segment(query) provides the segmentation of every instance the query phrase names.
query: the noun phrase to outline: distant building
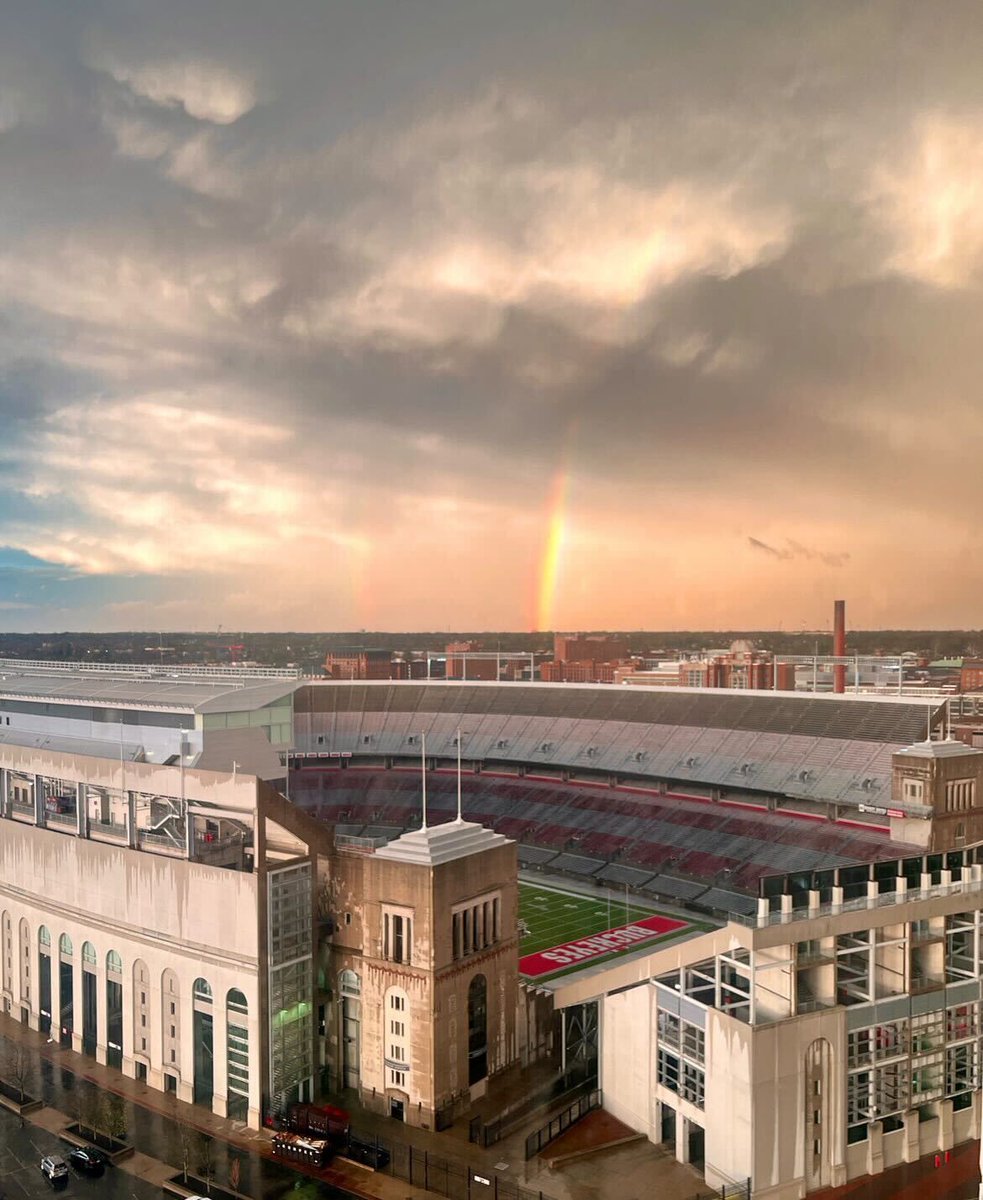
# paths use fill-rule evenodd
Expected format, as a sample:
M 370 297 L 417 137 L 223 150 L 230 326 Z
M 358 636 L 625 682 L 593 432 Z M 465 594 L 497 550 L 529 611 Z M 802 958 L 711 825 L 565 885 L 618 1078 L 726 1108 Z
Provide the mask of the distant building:
M 591 660 L 569 661 L 571 662 L 558 661 L 542 663 L 540 667 L 540 677 L 542 682 L 557 683 L 613 683 L 618 671 L 629 670 L 621 660 L 613 662 L 602 662 Z
M 495 657 L 482 658 L 470 656 L 481 654 L 484 648 L 482 643 L 475 641 L 462 641 L 448 644 L 445 649 L 446 655 L 446 678 L 473 681 L 495 681 L 498 677 L 498 663 Z
M 961 663 L 959 688 L 960 692 L 973 692 L 983 690 L 983 658 L 964 658 Z
M 385 649 L 345 648 L 328 652 L 325 659 L 324 672 L 326 677 L 337 680 L 383 680 L 393 678 L 392 665 L 392 651 Z
M 727 650 L 709 652 L 702 659 L 682 661 L 679 665 L 679 685 L 687 687 L 793 691 L 795 687 L 795 665 L 790 663 L 775 663 L 771 653 L 759 651 L 746 641 L 737 641 Z
M 579 662 L 619 662 L 629 658 L 629 647 L 626 639 L 605 634 L 592 635 L 576 634 L 557 634 L 554 638 L 554 659 L 558 662 L 570 663 Z

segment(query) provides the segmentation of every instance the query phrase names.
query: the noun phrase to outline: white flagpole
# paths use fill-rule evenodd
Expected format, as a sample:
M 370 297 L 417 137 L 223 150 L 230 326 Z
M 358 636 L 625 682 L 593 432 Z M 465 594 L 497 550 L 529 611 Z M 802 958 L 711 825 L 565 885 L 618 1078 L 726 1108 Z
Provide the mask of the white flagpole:
M 421 737 L 421 764 L 422 786 L 422 805 L 423 809 L 422 822 L 422 829 L 427 830 L 427 802 L 426 779 L 426 742 L 425 733 Z

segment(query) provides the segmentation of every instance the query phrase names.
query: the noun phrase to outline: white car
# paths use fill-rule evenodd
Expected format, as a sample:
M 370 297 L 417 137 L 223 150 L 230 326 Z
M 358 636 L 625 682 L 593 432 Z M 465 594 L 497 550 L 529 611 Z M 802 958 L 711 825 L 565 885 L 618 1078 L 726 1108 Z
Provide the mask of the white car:
M 67 1179 L 69 1174 L 67 1163 L 60 1156 L 49 1155 L 41 1158 L 39 1164 L 40 1171 L 52 1184 Z

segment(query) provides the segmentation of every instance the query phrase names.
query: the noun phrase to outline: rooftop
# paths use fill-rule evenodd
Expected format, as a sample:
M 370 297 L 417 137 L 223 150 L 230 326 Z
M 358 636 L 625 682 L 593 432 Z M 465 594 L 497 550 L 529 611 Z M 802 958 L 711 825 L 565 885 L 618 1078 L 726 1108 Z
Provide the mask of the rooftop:
M 375 851 L 375 857 L 419 865 L 432 867 L 509 844 L 509 839 L 482 825 L 457 819 L 453 821 L 409 831 Z
M 185 676 L 175 678 L 148 673 L 147 677 L 129 676 L 110 676 L 79 671 L 61 673 L 33 672 L 0 665 L 0 706 L 4 699 L 60 701 L 65 703 L 147 708 L 169 711 L 196 712 L 219 712 L 253 710 L 290 696 L 296 689 L 298 682 L 284 679 L 196 679 Z

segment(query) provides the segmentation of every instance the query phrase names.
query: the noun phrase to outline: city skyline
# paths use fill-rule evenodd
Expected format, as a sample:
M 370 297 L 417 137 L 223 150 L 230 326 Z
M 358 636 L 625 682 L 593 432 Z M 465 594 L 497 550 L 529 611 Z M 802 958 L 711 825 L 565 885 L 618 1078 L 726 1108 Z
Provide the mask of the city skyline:
M 983 576 L 977 448 L 983 417 L 975 377 L 983 256 L 983 31 L 974 5 L 640 2 L 471 5 L 452 0 L 190 4 L 140 6 L 109 0 L 71 7 L 43 0 L 8 11 L 0 54 L 0 280 L 0 411 L 6 420 L 0 486 L 0 623 L 6 629 L 825 629 L 833 599 L 846 596 L 853 628 L 977 628 Z

